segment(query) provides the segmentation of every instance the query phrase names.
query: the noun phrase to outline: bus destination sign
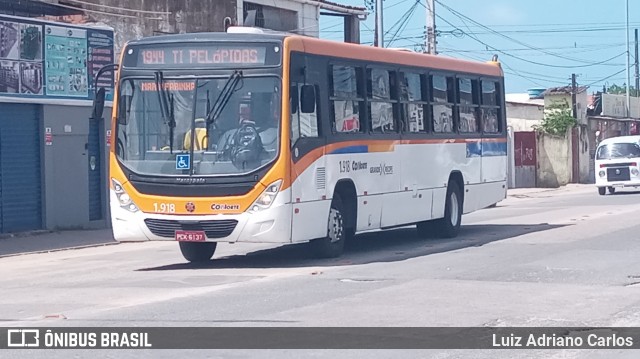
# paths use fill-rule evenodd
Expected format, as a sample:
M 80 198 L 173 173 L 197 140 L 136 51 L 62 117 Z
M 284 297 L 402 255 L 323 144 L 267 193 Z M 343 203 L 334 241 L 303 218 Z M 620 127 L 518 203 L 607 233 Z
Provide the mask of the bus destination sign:
M 276 65 L 280 62 L 276 57 L 274 47 L 266 44 L 245 44 L 241 45 L 235 44 L 195 44 L 191 45 L 179 44 L 167 44 L 162 46 L 142 46 L 130 49 L 125 60 L 125 66 L 155 68 L 181 68 L 204 67 L 241 66 L 255 66 Z

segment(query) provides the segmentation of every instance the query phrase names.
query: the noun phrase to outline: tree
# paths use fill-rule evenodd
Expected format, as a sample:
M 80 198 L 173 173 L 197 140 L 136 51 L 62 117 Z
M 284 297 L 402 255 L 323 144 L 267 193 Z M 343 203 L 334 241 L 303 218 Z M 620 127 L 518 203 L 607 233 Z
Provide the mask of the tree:
M 609 94 L 626 94 L 626 87 L 627 89 L 626 83 L 623 83 L 622 86 L 615 84 L 612 85 L 607 88 L 606 91 Z M 638 95 L 638 91 L 634 86 L 630 86 L 629 89 L 631 97 L 632 96 L 637 97 Z
M 555 102 L 545 107 L 545 111 L 543 119 L 540 125 L 535 126 L 534 130 L 553 135 L 564 136 L 569 128 L 574 128 L 577 124 L 577 120 L 573 117 L 571 108 L 565 100 L 561 102 Z

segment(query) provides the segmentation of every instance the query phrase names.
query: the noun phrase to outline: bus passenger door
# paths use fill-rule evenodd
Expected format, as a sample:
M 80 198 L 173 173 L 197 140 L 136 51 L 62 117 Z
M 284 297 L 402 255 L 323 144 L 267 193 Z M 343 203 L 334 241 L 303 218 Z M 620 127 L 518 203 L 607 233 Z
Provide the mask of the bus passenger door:
M 291 191 L 293 206 L 292 241 L 304 241 L 325 236 L 327 231 L 326 222 L 329 205 L 327 198 L 326 174 L 324 150 L 325 140 L 321 135 L 318 116 L 320 104 L 319 86 L 308 73 L 307 76 L 291 77 L 290 82 L 290 91 L 291 109 L 290 114 L 292 157 L 292 180 Z M 302 71 L 295 72 L 291 73 L 302 73 Z

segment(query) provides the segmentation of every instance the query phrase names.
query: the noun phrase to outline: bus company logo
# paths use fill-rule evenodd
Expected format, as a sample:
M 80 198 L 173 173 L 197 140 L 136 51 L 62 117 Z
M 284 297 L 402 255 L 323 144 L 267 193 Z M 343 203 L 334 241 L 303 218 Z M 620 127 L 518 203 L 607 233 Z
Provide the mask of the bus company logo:
M 195 211 L 196 207 L 194 203 L 193 202 L 189 202 L 185 204 L 185 209 L 190 213 Z
M 7 332 L 7 347 L 39 347 L 40 343 L 39 336 L 40 338 L 40 333 L 38 329 L 9 329 Z
M 383 163 L 378 166 L 372 167 L 370 169 L 370 173 L 374 174 L 385 175 L 392 175 L 393 173 L 393 166 L 389 166 L 384 163 Z
M 217 204 L 215 203 L 211 205 L 211 209 L 215 211 L 231 211 L 238 210 L 240 209 L 240 205 L 236 204 Z

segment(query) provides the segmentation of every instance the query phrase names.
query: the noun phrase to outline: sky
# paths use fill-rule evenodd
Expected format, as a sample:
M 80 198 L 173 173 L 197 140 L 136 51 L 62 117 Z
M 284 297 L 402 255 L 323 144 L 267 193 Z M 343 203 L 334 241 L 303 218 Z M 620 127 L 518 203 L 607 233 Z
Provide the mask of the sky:
M 435 0 L 436 28 L 438 33 L 436 49 L 441 56 L 487 61 L 496 53 L 505 71 L 505 87 L 507 93 L 524 93 L 530 88 L 545 88 L 570 85 L 572 74 L 576 74 L 578 85 L 589 86 L 589 93 L 601 90 L 603 86 L 621 85 L 627 82 L 626 67 L 627 56 L 626 33 L 626 12 L 627 0 L 539 0 L 533 1 L 511 0 Z M 426 13 L 425 0 L 383 0 L 384 14 L 385 47 L 403 47 L 422 51 Z M 629 0 L 629 55 L 631 84 L 635 84 L 634 53 L 634 29 L 640 28 L 640 2 Z M 342 40 L 342 20 L 331 16 L 320 16 L 320 37 L 329 39 Z M 373 44 L 375 17 L 373 11 L 366 21 L 361 22 L 361 44 Z M 334 0 L 338 3 L 365 7 L 365 0 Z M 402 19 L 407 19 L 403 26 Z

